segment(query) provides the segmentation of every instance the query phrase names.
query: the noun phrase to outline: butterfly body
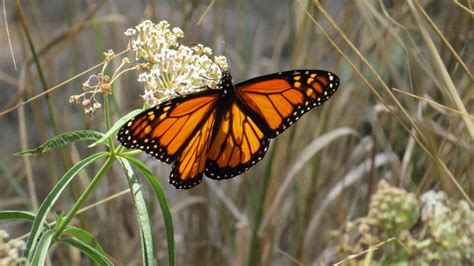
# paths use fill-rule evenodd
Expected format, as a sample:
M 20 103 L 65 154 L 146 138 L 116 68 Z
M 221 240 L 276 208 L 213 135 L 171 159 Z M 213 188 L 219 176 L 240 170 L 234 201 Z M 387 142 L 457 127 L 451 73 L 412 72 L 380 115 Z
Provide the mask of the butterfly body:
M 173 99 L 146 110 L 129 121 L 119 130 L 118 139 L 125 147 L 141 149 L 165 163 L 174 163 L 169 182 L 179 189 L 187 189 L 195 186 L 201 182 L 203 174 L 212 179 L 227 179 L 243 173 L 263 158 L 268 148 L 269 140 L 275 137 L 285 130 L 311 109 L 322 104 L 335 92 L 339 84 L 338 76 L 330 72 L 318 70 L 293 70 L 266 75 L 235 84 L 229 72 L 225 71 L 217 87 Z

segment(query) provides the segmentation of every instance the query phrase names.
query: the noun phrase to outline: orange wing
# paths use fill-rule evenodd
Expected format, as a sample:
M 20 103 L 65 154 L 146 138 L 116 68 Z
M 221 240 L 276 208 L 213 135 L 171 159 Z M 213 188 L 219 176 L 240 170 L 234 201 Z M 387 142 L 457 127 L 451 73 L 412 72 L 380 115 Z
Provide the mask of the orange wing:
M 208 117 L 203 124 L 187 143 L 183 151 L 181 152 L 174 165 L 171 173 L 169 182 L 178 189 L 189 189 L 199 184 L 202 180 L 202 176 L 204 171 L 210 144 L 210 140 L 215 121 L 216 111 L 214 110 Z
M 255 122 L 261 127 L 268 137 L 273 138 L 285 130 L 290 126 L 304 114 L 313 108 L 322 104 L 335 92 L 339 84 L 339 80 L 337 76 L 330 72 L 318 70 L 294 70 L 267 75 L 236 84 L 236 94 L 238 99 L 243 106 L 244 111 L 254 118 Z
M 205 173 L 209 178 L 218 179 L 224 179 L 231 178 L 242 173 L 263 158 L 268 147 L 269 143 L 269 139 L 257 125 L 254 120 L 243 111 L 237 102 L 233 102 L 223 110 L 222 115 L 216 123 L 216 132 L 214 132 L 212 142 L 208 153 Z
M 175 166 L 182 166 L 183 162 L 187 164 L 195 162 L 187 157 L 191 152 L 201 156 L 208 149 L 203 147 L 208 146 L 210 131 L 212 131 L 207 128 L 211 127 L 215 119 L 215 107 L 220 95 L 217 90 L 208 90 L 202 92 L 173 99 L 155 107 L 146 110 L 132 119 L 118 131 L 118 139 L 121 144 L 128 148 L 136 148 L 144 151 L 162 161 L 167 163 L 171 163 L 178 160 Z M 202 174 L 204 167 L 196 167 L 200 171 L 196 172 L 195 167 L 191 166 L 193 170 L 186 169 L 178 171 L 176 177 L 188 181 L 194 178 L 200 179 L 199 172 Z M 177 180 L 174 185 L 181 185 Z M 195 148 L 189 149 L 188 144 Z M 202 161 L 198 162 L 203 165 Z
M 263 158 L 268 148 L 270 138 L 275 137 L 290 126 L 304 114 L 314 107 L 321 105 L 335 92 L 339 84 L 338 76 L 329 72 L 316 70 L 296 70 L 272 74 L 252 79 L 235 85 L 235 97 L 231 103 L 231 106 L 226 108 L 216 122 L 217 131 L 213 135 L 212 141 L 208 155 L 208 159 L 205 172 L 208 177 L 215 179 L 222 179 L 231 178 L 244 172 Z

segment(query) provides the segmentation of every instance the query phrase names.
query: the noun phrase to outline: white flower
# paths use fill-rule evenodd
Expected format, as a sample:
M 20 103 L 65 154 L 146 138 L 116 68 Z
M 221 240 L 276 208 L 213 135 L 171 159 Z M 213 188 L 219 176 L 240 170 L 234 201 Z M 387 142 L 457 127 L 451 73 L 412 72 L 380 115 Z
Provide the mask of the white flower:
M 143 72 L 139 74 L 138 81 L 144 83 L 145 91 L 142 97 L 147 105 L 155 105 L 163 101 L 182 95 L 199 91 L 207 87 L 215 87 L 219 81 L 222 75 L 222 71 L 228 69 L 227 59 L 222 56 L 213 56 L 212 49 L 201 44 L 190 47 L 180 44 L 178 41 L 184 37 L 183 31 L 179 28 L 170 29 L 169 23 L 165 21 L 155 24 L 147 19 L 135 27 L 136 31 L 127 30 L 126 35 L 132 37 L 131 44 L 131 49 L 135 52 L 137 60 L 144 65 Z
M 430 190 L 422 195 L 420 199 L 423 204 L 422 215 L 422 220 L 425 221 L 438 218 L 442 216 L 448 215 L 449 211 L 450 211 L 448 207 L 443 204 L 446 199 L 446 195 L 443 191 L 437 192 Z
M 136 34 L 136 30 L 132 28 L 127 29 L 124 33 L 125 35 L 130 37 Z

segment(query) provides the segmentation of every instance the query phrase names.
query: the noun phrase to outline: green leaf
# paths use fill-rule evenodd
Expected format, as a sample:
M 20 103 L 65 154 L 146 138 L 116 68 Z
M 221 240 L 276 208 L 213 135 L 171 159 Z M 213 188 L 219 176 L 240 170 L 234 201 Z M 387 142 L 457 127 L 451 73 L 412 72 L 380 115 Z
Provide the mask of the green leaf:
M 51 243 L 54 232 L 53 230 L 47 230 L 41 237 L 41 238 L 38 243 L 38 246 L 31 260 L 31 265 L 45 265 L 45 261 L 47 253 Z
M 77 239 L 87 245 L 88 245 L 96 250 L 105 256 L 105 252 L 98 242 L 97 242 L 91 234 L 85 230 L 84 229 L 72 226 L 68 226 L 63 232 L 63 234 L 66 234 L 71 236 Z
M 19 220 L 25 220 L 33 222 L 35 218 L 35 214 L 30 212 L 24 211 L 7 210 L 3 211 L 0 211 L 0 220 L 14 220 L 12 219 Z
M 127 160 L 136 166 L 144 175 L 148 180 L 154 190 L 159 202 L 163 215 L 167 238 L 168 252 L 168 258 L 170 266 L 175 266 L 176 261 L 176 257 L 173 225 L 171 213 L 166 196 L 165 192 L 163 188 L 156 177 L 152 174 L 142 162 L 132 157 L 128 156 L 124 156 Z
M 85 254 L 96 263 L 99 265 L 113 265 L 113 262 L 107 258 L 105 254 L 104 254 L 99 250 L 88 244 L 80 240 L 72 238 L 65 238 L 67 239 L 62 239 L 59 241 L 68 244 L 77 248 Z
M 29 236 L 27 242 L 25 251 L 24 256 L 31 260 L 32 256 L 34 252 L 37 247 L 38 239 L 41 234 L 41 229 L 45 224 L 47 216 L 53 206 L 61 194 L 74 177 L 79 171 L 93 162 L 99 159 L 108 155 L 108 152 L 101 152 L 88 157 L 75 165 L 62 177 L 50 192 L 42 203 L 39 209 L 35 219 Z
M 7 210 L 4 211 L 0 211 L 0 220 L 25 220 L 30 222 L 34 222 L 36 215 L 33 213 L 25 211 Z M 50 227 L 46 222 L 44 225 L 45 230 L 50 229 Z
M 60 213 L 59 213 L 56 219 L 56 229 L 57 227 L 57 226 L 62 224 L 64 220 L 64 213 L 62 212 Z
M 103 134 L 102 138 L 101 138 L 92 144 L 87 147 L 93 147 L 99 144 L 104 143 L 109 138 L 117 131 L 127 122 L 133 117 L 134 117 L 145 110 L 141 109 L 137 109 L 120 118 L 120 119 L 111 127 L 109 131 L 104 134 Z
M 137 218 L 139 226 L 141 239 L 142 251 L 142 257 L 144 265 L 155 265 L 153 238 L 148 212 L 146 207 L 146 203 L 143 197 L 142 189 L 130 164 L 125 158 L 119 157 L 118 158 L 124 169 L 127 176 L 136 211 Z
M 80 141 L 89 140 L 97 140 L 102 137 L 102 133 L 96 131 L 90 130 L 80 130 L 78 131 L 74 131 L 58 135 L 50 139 L 43 144 L 33 149 L 29 149 L 24 151 L 18 152 L 13 155 L 18 156 L 25 156 L 38 155 L 53 149 L 55 149 L 68 144 Z

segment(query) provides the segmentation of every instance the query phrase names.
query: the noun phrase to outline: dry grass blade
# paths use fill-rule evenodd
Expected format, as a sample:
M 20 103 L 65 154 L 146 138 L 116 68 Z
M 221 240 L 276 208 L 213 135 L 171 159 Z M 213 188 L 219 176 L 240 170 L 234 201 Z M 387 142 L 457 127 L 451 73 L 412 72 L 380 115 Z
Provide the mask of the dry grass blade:
M 415 4 L 418 9 L 429 24 L 433 30 L 443 42 L 444 44 L 448 49 L 452 55 L 460 65 L 464 71 L 469 77 L 472 81 L 474 78 L 472 74 L 467 66 L 448 41 L 440 30 L 435 23 L 418 2 L 415 2 Z
M 336 184 L 324 198 L 323 202 L 319 204 L 317 209 L 312 216 L 305 235 L 303 241 L 303 247 L 306 247 L 304 254 L 308 255 L 310 251 L 306 250 L 311 246 L 311 242 L 315 235 L 318 228 L 323 215 L 326 209 L 336 198 L 340 196 L 343 191 L 364 177 L 367 173 L 371 171 L 372 167 L 378 168 L 385 165 L 398 160 L 396 156 L 392 155 L 382 154 L 377 154 L 374 161 L 372 159 L 368 159 L 352 170 L 340 181 Z
M 277 252 L 280 253 L 290 260 L 290 261 L 294 263 L 294 265 L 304 266 L 304 264 L 296 259 L 296 258 L 292 256 L 286 252 L 280 249 L 277 249 Z
M 455 4 L 463 10 L 467 12 L 468 14 L 472 16 L 474 15 L 474 11 L 472 11 L 472 7 L 470 10 L 469 8 L 465 6 L 458 2 L 460 1 L 457 0 L 453 0 L 454 5 Z M 469 6 L 471 3 L 469 0 L 468 2 Z
M 345 259 L 335 263 L 334 265 L 342 265 L 354 259 L 364 255 L 368 253 L 369 251 L 378 249 L 378 248 L 387 243 L 393 241 L 397 239 L 394 237 L 393 237 L 381 242 L 378 244 L 374 246 L 372 246 L 368 249 L 360 253 L 351 255 L 346 258 Z
M 315 4 L 321 12 L 329 21 L 364 64 L 367 67 L 380 83 L 388 95 L 402 115 L 403 119 L 409 121 L 411 127 L 415 129 L 419 137 L 412 134 L 409 128 L 396 113 L 395 116 L 406 130 L 417 142 L 422 149 L 430 156 L 437 165 L 437 169 L 445 174 L 465 200 L 469 202 L 470 206 L 474 206 L 474 204 L 470 198 L 448 168 L 440 158 L 436 152 L 434 147 L 431 146 L 424 132 L 419 127 L 391 91 L 380 75 L 376 70 L 349 39 L 343 31 L 320 3 L 316 0 L 315 0 Z M 387 105 L 381 96 L 364 76 L 335 43 L 329 36 L 325 30 L 312 16 L 305 8 L 307 14 L 315 25 L 321 30 L 326 37 L 336 49 L 340 53 L 353 69 L 364 81 L 381 102 L 385 104 L 388 109 L 392 112 L 392 108 Z M 453 87 L 454 85 L 448 75 L 445 80 L 449 81 L 453 86 L 449 86 L 450 90 L 450 95 L 456 97 L 455 102 L 460 101 L 459 96 Z M 468 127 L 473 123 L 468 119 L 463 118 L 466 122 L 466 126 L 471 134 L 471 129 Z M 467 113 L 461 101 L 458 106 L 462 110 Z M 442 73 L 447 75 L 445 67 L 441 69 L 445 71 Z M 434 56 L 439 59 L 439 55 Z M 474 134 L 474 127 L 472 132 Z M 300 5 L 302 4 L 298 1 Z
M 16 105 L 0 112 L 0 117 L 1 117 L 13 111 L 21 106 L 25 105 L 34 101 L 54 91 L 59 88 L 79 78 L 93 70 L 94 70 L 104 65 L 103 61 L 102 63 L 96 65 L 62 82 L 48 89 L 43 92 L 36 95 L 28 99 L 29 100 L 22 101 Z M 115 55 L 114 58 L 118 57 L 123 54 L 129 51 L 128 49 L 127 49 Z
M 17 67 L 15 57 L 13 50 L 13 47 L 11 42 L 11 38 L 9 30 L 7 17 L 6 10 L 5 0 L 3 0 L 3 10 L 5 27 L 7 35 L 7 40 L 8 38 L 10 52 L 12 57 L 12 61 L 14 66 L 14 69 L 17 70 Z
M 470 119 L 474 119 L 474 115 L 469 114 L 449 107 L 438 103 L 432 100 L 421 97 L 411 93 L 407 92 L 394 88 L 393 89 L 393 90 L 403 94 L 406 95 L 407 95 L 425 102 L 430 104 L 436 107 L 440 107 L 441 108 L 449 111 L 461 116 L 461 117 L 465 117 Z
M 76 214 L 80 214 L 97 207 L 122 196 L 130 193 L 130 189 L 126 189 L 116 193 L 96 202 L 86 206 L 80 209 Z M 30 234 L 25 234 L 21 236 L 11 240 L 14 241 L 26 239 L 29 235 Z M 51 227 L 56 224 L 56 221 L 54 221 L 47 224 Z
M 206 198 L 198 196 L 191 196 L 187 197 L 178 203 L 172 206 L 171 207 L 171 211 L 173 215 L 175 215 L 180 212 L 194 205 L 199 204 L 206 204 Z
M 214 182 L 208 179 L 205 179 L 207 184 L 215 194 L 224 204 L 229 211 L 234 217 L 238 222 L 241 225 L 246 225 L 248 224 L 248 220 L 247 216 L 242 213 L 238 208 L 236 205 Z
M 30 196 L 31 203 L 33 211 L 37 211 L 39 206 L 38 199 L 36 193 L 36 188 L 30 161 L 30 157 L 23 157 L 28 185 L 28 192 Z M 20 126 L 19 130 L 22 150 L 26 150 L 28 148 L 27 137 L 27 131 L 25 119 L 25 111 L 23 105 L 19 110 L 19 126 Z
M 417 22 L 418 27 L 425 42 L 429 49 L 428 50 L 431 54 L 432 58 L 434 61 L 433 67 L 442 79 L 446 88 L 441 88 L 443 93 L 447 93 L 450 98 L 461 113 L 468 113 L 456 89 L 456 87 L 447 70 L 438 52 L 434 43 L 426 29 L 424 22 L 417 11 L 412 0 L 409 0 L 408 3 L 413 14 Z M 474 139 L 474 126 L 473 121 L 463 116 L 464 123 L 472 139 Z M 472 79 L 472 76 L 469 77 Z
M 261 235 L 270 221 L 273 217 L 275 212 L 280 205 L 282 199 L 285 193 L 289 187 L 298 172 L 310 161 L 312 157 L 316 154 L 322 149 L 341 137 L 350 135 L 354 136 L 358 136 L 358 134 L 355 130 L 348 128 L 339 128 L 334 130 L 330 131 L 318 138 L 312 141 L 301 153 L 298 157 L 295 164 L 290 168 L 273 201 L 271 206 L 267 212 L 259 230 L 259 234 Z
M 205 16 L 206 16 L 211 9 L 215 3 L 215 0 L 212 0 L 210 4 L 209 4 L 204 12 L 200 17 L 197 22 L 196 25 L 200 25 Z

